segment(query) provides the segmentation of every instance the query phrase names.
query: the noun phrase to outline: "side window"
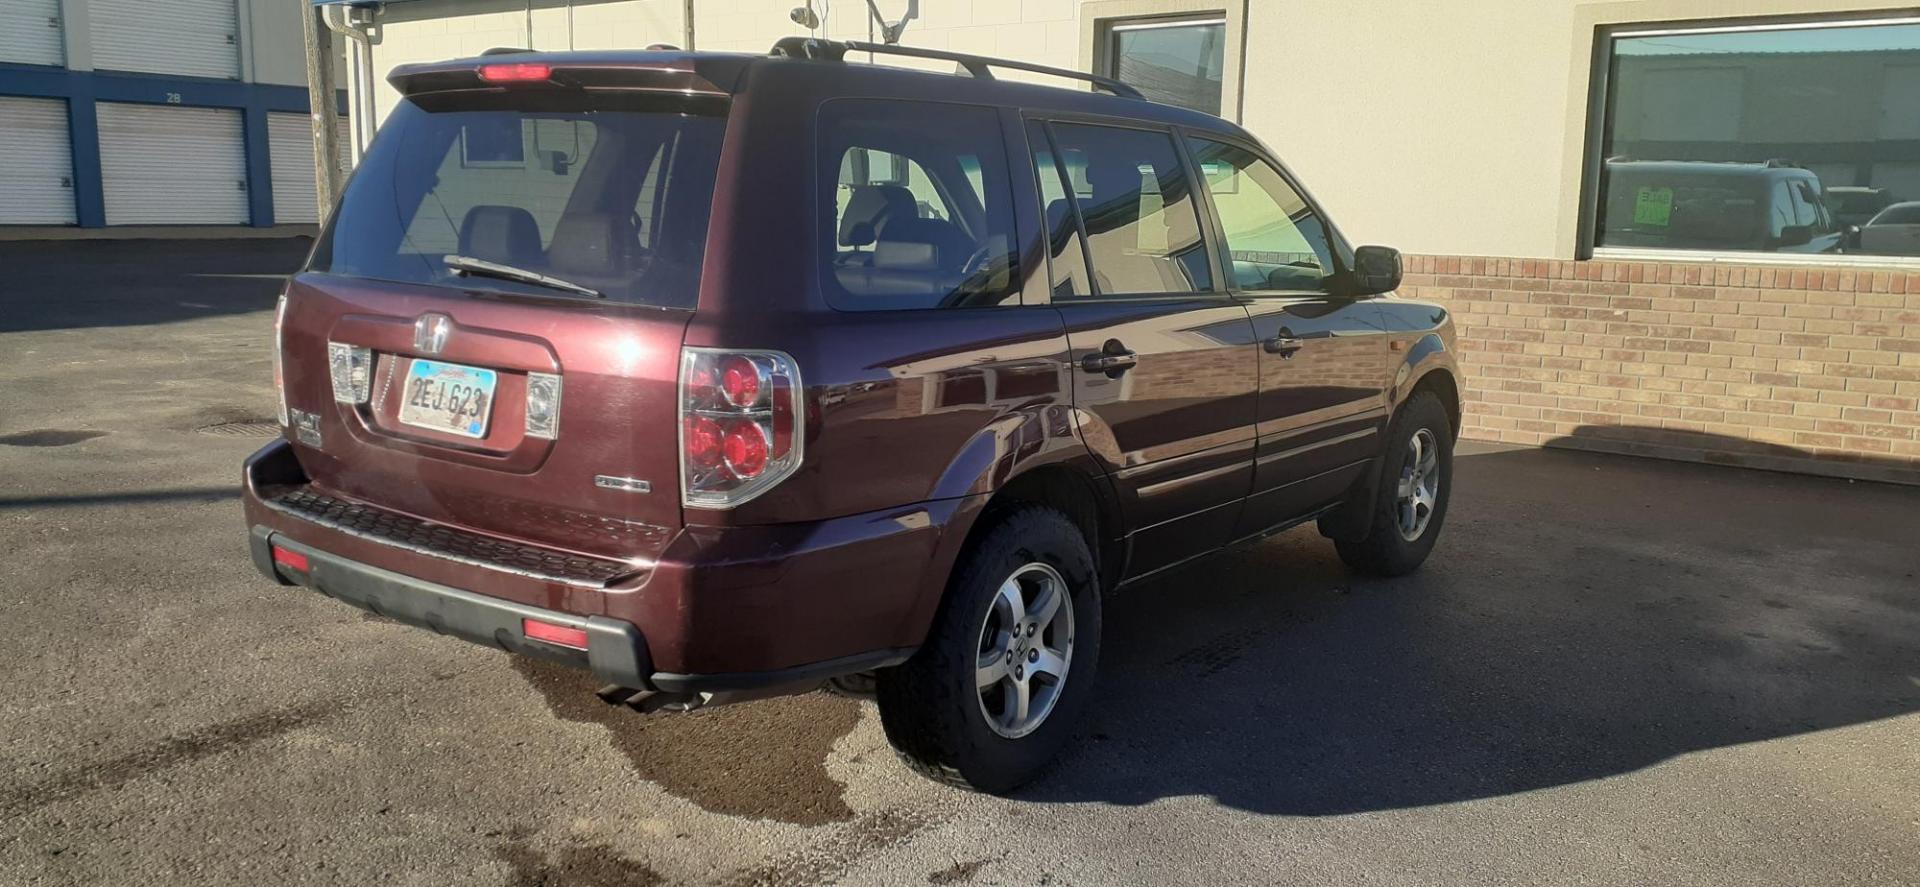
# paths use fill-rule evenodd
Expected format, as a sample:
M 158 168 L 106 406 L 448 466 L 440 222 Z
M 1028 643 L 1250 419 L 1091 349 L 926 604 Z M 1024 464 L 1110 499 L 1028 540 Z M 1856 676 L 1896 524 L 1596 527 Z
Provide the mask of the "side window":
M 1817 182 L 1803 180 L 1793 183 L 1796 197 L 1796 210 L 1802 224 L 1811 225 L 1816 236 L 1832 232 L 1831 220 L 1819 192 Z
M 1818 229 L 1819 218 L 1815 200 L 1810 195 L 1804 183 L 1795 181 L 1789 185 L 1791 195 L 1794 218 L 1793 225 Z
M 1324 292 L 1335 269 L 1326 226 L 1276 168 L 1242 147 L 1198 138 L 1193 141 L 1196 161 L 1219 217 L 1236 289 Z
M 986 306 L 1019 303 L 1013 197 L 998 113 L 990 108 L 906 101 L 841 99 L 823 104 L 819 124 L 822 193 L 818 194 L 822 287 L 830 304 L 844 311 Z
M 1197 204 L 1171 134 L 1094 125 L 1055 124 L 1052 129 L 1060 156 L 1055 160 L 1065 171 L 1084 227 L 1096 293 L 1103 296 L 1151 295 L 1213 291 L 1210 260 L 1201 237 Z
M 1054 157 L 1045 124 L 1038 121 L 1032 121 L 1026 125 L 1040 191 L 1040 207 L 1051 261 L 1052 275 L 1050 286 L 1053 299 L 1066 299 L 1090 296 L 1092 292 L 1088 277 L 1085 255 L 1079 235 L 1073 203 L 1068 194 L 1064 170 Z

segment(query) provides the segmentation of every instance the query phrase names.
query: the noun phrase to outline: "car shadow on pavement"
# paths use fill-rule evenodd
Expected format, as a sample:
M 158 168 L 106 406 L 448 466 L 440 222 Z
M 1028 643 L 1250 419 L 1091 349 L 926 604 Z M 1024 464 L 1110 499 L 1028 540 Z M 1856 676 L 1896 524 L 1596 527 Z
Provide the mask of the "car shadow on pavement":
M 1686 753 L 1840 727 L 1920 711 L 1920 489 L 1564 451 L 1469 447 L 1457 461 L 1454 497 L 1441 545 L 1423 571 L 1394 581 L 1355 577 L 1310 527 L 1211 560 L 1108 601 L 1100 689 L 1081 735 L 1059 767 L 1020 794 L 1027 800 L 1137 805 L 1168 797 L 1209 796 L 1236 808 L 1270 814 L 1333 815 L 1493 797 L 1627 773 Z
M 270 310 L 283 287 L 284 277 L 298 270 L 314 242 L 309 236 L 236 240 L 134 240 L 0 241 L 0 270 L 7 282 L 0 289 L 0 333 L 60 329 L 143 325 Z

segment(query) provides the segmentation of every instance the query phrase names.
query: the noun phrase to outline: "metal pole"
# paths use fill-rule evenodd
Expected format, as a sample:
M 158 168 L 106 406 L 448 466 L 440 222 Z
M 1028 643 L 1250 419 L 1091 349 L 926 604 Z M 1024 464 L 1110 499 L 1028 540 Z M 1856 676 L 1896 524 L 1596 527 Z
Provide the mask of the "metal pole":
M 321 22 L 322 8 L 303 2 L 303 28 L 315 163 L 314 173 L 320 223 L 324 223 L 336 201 L 341 183 L 338 137 L 338 102 L 334 63 L 335 51 L 332 31 Z
M 694 0 L 684 0 L 683 9 L 683 34 L 684 50 L 690 52 L 695 51 L 695 33 Z

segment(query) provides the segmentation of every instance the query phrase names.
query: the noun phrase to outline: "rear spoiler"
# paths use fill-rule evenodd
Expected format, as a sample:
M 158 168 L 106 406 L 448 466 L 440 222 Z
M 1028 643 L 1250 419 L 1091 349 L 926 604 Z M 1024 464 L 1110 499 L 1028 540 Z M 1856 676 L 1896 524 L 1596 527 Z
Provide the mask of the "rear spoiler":
M 397 66 L 389 76 L 387 81 L 404 96 L 457 92 L 501 92 L 524 89 L 572 89 L 633 91 L 689 98 L 728 99 L 731 93 L 712 81 L 684 56 L 666 59 L 656 63 L 615 62 L 533 54 L 511 54 L 459 61 Z M 510 82 L 483 77 L 482 70 L 513 69 L 541 73 L 545 76 L 517 76 Z

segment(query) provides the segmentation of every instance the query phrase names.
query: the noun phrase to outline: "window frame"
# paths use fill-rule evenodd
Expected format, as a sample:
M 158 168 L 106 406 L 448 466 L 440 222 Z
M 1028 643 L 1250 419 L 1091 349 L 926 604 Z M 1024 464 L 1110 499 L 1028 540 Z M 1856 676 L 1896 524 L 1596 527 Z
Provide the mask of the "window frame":
M 1326 278 L 1333 284 L 1326 290 L 1247 290 L 1239 288 L 1233 275 L 1232 260 L 1223 224 L 1212 198 L 1211 188 L 1201 188 L 1206 232 L 1215 245 L 1215 265 L 1228 283 L 1227 291 L 1239 300 L 1321 298 L 1347 298 L 1339 294 L 1340 282 L 1349 277 L 1352 248 L 1324 208 L 1300 182 L 1288 167 L 1255 140 L 1227 133 L 1176 126 L 1180 139 L 1181 150 L 1194 174 L 1200 174 L 1193 140 L 1213 141 L 1240 148 L 1271 167 L 1302 200 L 1325 229 L 1334 266 Z M 1363 296 L 1353 299 L 1357 301 L 1377 296 Z
M 1600 192 L 1606 154 L 1614 128 L 1612 97 L 1617 41 L 1624 39 L 1669 36 L 1686 36 L 1902 25 L 1920 25 L 1920 15 L 1899 15 L 1897 9 L 1839 14 L 1736 16 L 1679 22 L 1666 21 L 1600 23 L 1595 27 L 1591 51 L 1578 196 L 1575 226 L 1575 260 L 1689 262 L 1732 264 L 1920 268 L 1920 256 L 1897 256 L 1850 253 L 1800 253 L 1729 250 L 1669 249 L 1654 247 L 1610 247 L 1599 245 L 1599 212 L 1606 195 Z
M 1194 195 L 1197 227 L 1212 279 L 1208 291 L 1141 293 L 1111 295 L 1100 292 L 1077 194 L 1068 186 L 1067 195 L 1073 207 L 1076 231 L 1087 268 L 1089 286 L 1096 291 L 1086 296 L 1060 301 L 1049 298 L 1051 304 L 1077 304 L 1205 299 L 1230 302 L 1236 298 L 1229 288 L 1221 285 L 1223 271 L 1218 250 L 1217 232 L 1203 188 L 1189 188 Z M 1178 126 L 1147 120 L 1077 112 L 1029 109 L 1021 112 L 1021 140 L 1029 151 L 1023 159 L 1033 183 L 1030 199 L 1039 207 L 1044 228 L 1044 212 L 1037 168 L 1032 155 L 1033 146 L 1026 139 L 1026 123 L 1040 123 L 1048 139 L 1047 148 L 1058 159 L 1060 155 L 1054 124 L 1084 125 L 1153 133 L 1169 137 L 1183 172 L 1191 183 L 1199 181 L 1196 167 Z M 1044 249 L 1048 281 L 1053 280 L 1052 255 Z

